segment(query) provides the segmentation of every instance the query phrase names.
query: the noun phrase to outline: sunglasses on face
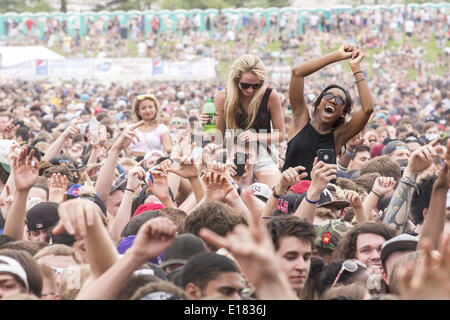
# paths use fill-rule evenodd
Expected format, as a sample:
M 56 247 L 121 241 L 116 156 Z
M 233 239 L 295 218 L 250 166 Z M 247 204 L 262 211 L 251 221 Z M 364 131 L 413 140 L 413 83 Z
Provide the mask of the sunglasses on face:
M 326 100 L 329 101 L 333 99 L 334 97 L 336 104 L 337 104 L 341 106 L 344 105 L 345 102 L 344 101 L 341 97 L 333 95 L 332 93 L 327 93 L 322 97 Z
M 331 287 L 332 288 L 336 285 L 343 272 L 346 271 L 353 273 L 357 271 L 359 267 L 359 266 L 367 268 L 363 263 L 355 259 L 351 260 L 348 260 L 344 261 L 340 270 L 338 274 Z
M 249 89 L 251 87 L 255 90 L 260 89 L 263 84 L 263 82 L 261 82 L 257 84 L 252 84 L 243 82 L 239 82 L 241 87 L 244 89 Z
M 138 101 L 140 101 L 146 99 L 154 99 L 156 100 L 155 96 L 152 94 L 146 94 L 142 95 L 138 95 L 137 97 Z

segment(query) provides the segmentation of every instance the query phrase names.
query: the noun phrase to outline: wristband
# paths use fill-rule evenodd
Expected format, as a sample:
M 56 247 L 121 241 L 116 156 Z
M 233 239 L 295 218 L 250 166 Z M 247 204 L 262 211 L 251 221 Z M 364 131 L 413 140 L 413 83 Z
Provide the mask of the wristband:
M 133 193 L 135 193 L 135 190 L 134 190 L 127 188 L 124 190 L 129 191 Z
M 381 195 L 377 194 L 376 192 L 372 190 L 371 192 L 379 198 L 381 198 Z
M 355 84 L 361 81 L 365 80 L 365 78 L 362 78 L 357 80 L 356 79 Z
M 364 73 L 362 71 L 358 71 L 354 73 L 354 77 L 355 76 L 359 73 Z
M 352 158 L 354 157 L 354 153 L 353 153 L 349 151 L 347 151 L 347 155 Z
M 273 187 L 272 190 L 272 196 L 273 196 L 278 199 L 282 196 L 277 194 L 276 195 L 275 188 L 276 187 Z
M 305 197 L 304 197 L 307 202 L 311 204 L 315 204 L 319 203 L 320 199 L 320 198 L 316 201 L 312 201 L 307 198 L 307 194 L 305 192 Z

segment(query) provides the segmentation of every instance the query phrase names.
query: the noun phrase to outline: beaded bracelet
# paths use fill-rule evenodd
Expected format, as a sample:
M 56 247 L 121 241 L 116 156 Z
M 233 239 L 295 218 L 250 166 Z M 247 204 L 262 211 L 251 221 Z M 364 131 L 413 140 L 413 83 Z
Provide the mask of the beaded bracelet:
M 361 81 L 366 80 L 365 78 L 362 78 L 357 80 L 356 79 L 355 84 Z

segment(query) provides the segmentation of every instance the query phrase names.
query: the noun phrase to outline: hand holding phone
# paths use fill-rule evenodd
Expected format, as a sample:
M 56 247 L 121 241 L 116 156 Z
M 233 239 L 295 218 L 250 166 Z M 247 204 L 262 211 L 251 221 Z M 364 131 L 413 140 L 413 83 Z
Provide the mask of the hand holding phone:
M 248 154 L 241 152 L 236 152 L 234 159 L 234 163 L 236 167 L 236 175 L 238 176 L 242 176 L 244 173 L 246 163 L 248 159 Z
M 336 164 L 336 158 L 335 151 L 332 149 L 319 149 L 317 152 L 318 161 L 321 161 L 328 164 Z

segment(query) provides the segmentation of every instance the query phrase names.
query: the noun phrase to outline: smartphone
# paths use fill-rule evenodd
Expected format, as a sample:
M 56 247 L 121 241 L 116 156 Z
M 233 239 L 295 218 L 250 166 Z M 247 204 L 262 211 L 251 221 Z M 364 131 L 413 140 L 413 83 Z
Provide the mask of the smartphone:
M 323 161 L 324 163 L 331 164 L 336 164 L 336 158 L 335 151 L 332 149 L 319 149 L 317 152 L 318 161 Z
M 236 152 L 234 159 L 234 163 L 236 166 L 236 175 L 238 176 L 242 176 L 244 173 L 245 165 L 248 159 L 248 154 L 241 152 Z
M 332 149 L 319 149 L 317 152 L 318 161 L 321 161 L 328 164 L 336 164 L 336 158 L 335 151 Z M 336 179 L 334 179 L 329 182 L 336 185 Z

